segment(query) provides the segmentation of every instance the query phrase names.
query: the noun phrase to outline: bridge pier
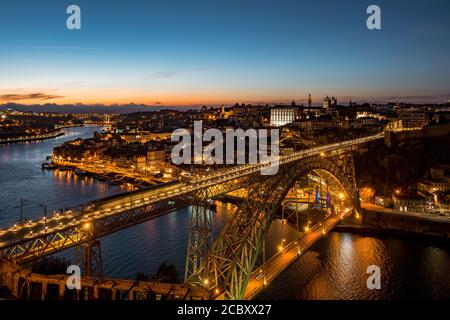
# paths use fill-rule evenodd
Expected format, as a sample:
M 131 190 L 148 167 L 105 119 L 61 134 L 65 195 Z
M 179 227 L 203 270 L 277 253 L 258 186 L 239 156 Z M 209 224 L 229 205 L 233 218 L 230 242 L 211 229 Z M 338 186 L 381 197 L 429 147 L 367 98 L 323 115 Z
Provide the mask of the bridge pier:
M 42 282 L 41 289 L 41 300 L 44 301 L 46 300 L 47 294 L 47 289 L 48 283 L 46 282 Z
M 59 281 L 58 286 L 58 296 L 59 300 L 64 300 L 64 296 L 66 287 L 66 281 L 62 280 L 64 281 Z
M 18 274 L 13 274 L 12 285 L 12 289 L 11 291 L 14 296 L 19 297 L 19 283 L 20 275 Z
M 83 267 L 83 272 L 84 276 L 102 278 L 103 276 L 102 256 L 101 251 L 100 240 L 94 240 L 76 247 L 75 250 L 75 264 Z
M 216 282 L 210 264 L 210 258 L 212 243 L 213 242 L 212 235 L 211 206 L 208 201 L 208 193 L 206 189 L 200 196 L 200 198 L 197 203 L 192 206 L 189 234 L 188 250 L 187 251 L 185 275 L 185 282 L 195 285 L 204 287 L 208 290 L 215 287 Z

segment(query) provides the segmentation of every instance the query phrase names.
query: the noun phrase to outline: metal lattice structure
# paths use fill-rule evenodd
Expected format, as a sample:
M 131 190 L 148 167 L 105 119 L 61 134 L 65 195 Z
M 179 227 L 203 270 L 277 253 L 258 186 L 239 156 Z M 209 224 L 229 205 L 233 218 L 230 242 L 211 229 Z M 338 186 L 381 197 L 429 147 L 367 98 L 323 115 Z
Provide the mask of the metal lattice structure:
M 75 247 L 74 262 L 75 265 L 83 266 L 83 272 L 84 276 L 90 277 L 103 278 L 103 263 L 102 258 L 100 240 L 94 240 L 94 241 L 86 243 L 80 245 Z
M 224 229 L 220 237 L 215 241 L 212 251 L 213 260 L 210 268 L 214 270 L 215 282 L 219 292 L 225 292 L 226 299 L 241 299 L 245 292 L 246 287 L 257 260 L 261 253 L 265 236 L 275 216 L 276 212 L 287 193 L 297 180 L 314 170 L 333 178 L 328 180 L 340 184 L 340 189 L 345 191 L 353 204 L 357 204 L 358 194 L 354 182 L 354 176 L 349 174 L 353 170 L 346 170 L 337 164 L 336 160 L 318 156 L 304 159 L 290 165 L 281 168 L 276 176 L 270 177 L 260 182 L 251 185 L 248 199 L 244 202 Z M 346 155 L 341 157 L 352 157 Z
M 190 220 L 190 229 L 186 261 L 185 276 L 185 281 L 195 285 L 202 285 L 209 286 L 210 284 L 207 280 L 205 284 L 205 279 L 211 279 L 210 275 L 209 262 L 213 238 L 212 237 L 212 226 L 210 205 L 208 200 L 208 189 L 204 190 L 199 203 L 193 205 Z
M 293 184 L 313 170 L 329 182 L 346 191 L 349 198 L 357 209 L 359 202 L 351 153 L 362 144 L 384 138 L 383 133 L 372 136 L 366 137 L 300 151 L 279 158 L 279 172 L 275 175 L 262 175 L 261 170 L 268 167 L 267 163 L 241 166 L 216 171 L 200 180 L 181 182 L 149 190 L 142 190 L 129 195 L 120 195 L 111 199 L 107 199 L 97 208 L 80 210 L 54 228 L 48 219 L 45 230 L 24 237 L 23 231 L 27 227 L 10 228 L 0 236 L 0 256 L 19 264 L 31 261 L 47 255 L 56 253 L 71 247 L 95 243 L 99 238 L 184 207 L 193 206 L 191 215 L 190 232 L 185 278 L 186 282 L 216 292 L 224 292 L 228 299 L 237 299 L 242 297 L 249 277 L 261 252 L 265 235 L 274 217 L 275 212 Z M 249 189 L 248 197 L 225 227 L 218 239 L 213 242 L 212 235 L 211 216 L 207 200 L 243 188 Z M 36 230 L 39 226 L 33 225 L 31 230 Z

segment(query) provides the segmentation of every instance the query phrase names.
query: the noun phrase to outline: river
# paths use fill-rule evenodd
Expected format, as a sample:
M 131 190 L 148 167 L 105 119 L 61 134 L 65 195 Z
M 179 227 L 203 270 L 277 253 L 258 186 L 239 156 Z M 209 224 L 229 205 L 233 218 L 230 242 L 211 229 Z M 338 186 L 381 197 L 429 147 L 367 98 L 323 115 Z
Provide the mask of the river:
M 384 299 L 407 298 L 450 298 L 450 278 L 447 273 L 450 269 L 450 247 L 441 241 L 414 237 L 366 236 L 342 232 L 332 232 L 314 246 L 267 287 L 257 298 L 264 299 Z M 40 165 L 51 152 L 53 147 L 71 139 L 92 137 L 94 131 L 102 129 L 95 127 L 65 128 L 66 135 L 50 140 L 17 144 L 0 145 L 0 228 L 14 223 L 19 217 L 21 198 L 46 204 L 49 212 L 62 207 L 69 207 L 125 191 L 122 187 L 109 185 L 87 177 L 79 177 L 69 172 L 43 171 Z M 105 277 L 134 279 L 139 272 L 152 276 L 163 262 L 174 263 L 182 277 L 187 244 L 190 208 L 186 208 L 108 236 L 101 239 Z M 212 217 L 215 236 L 235 211 L 235 206 L 218 202 L 217 210 Z M 381 290 L 368 290 L 366 284 L 367 275 L 366 268 L 370 265 L 380 266 L 382 283 Z M 266 248 L 269 254 L 275 251 L 280 239 L 280 223 L 276 220 L 269 231 Z M 24 207 L 24 218 L 36 217 L 43 214 L 37 205 L 28 202 Z M 69 250 L 58 255 L 71 259 L 73 253 Z M 284 236 L 288 241 L 295 236 L 292 232 Z

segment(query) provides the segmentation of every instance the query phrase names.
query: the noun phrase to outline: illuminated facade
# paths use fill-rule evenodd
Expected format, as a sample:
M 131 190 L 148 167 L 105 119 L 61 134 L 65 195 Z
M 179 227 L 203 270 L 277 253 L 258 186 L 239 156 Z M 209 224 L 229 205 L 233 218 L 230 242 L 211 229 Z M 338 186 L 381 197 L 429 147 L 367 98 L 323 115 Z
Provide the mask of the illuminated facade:
M 299 108 L 295 106 L 287 107 L 282 106 L 284 107 L 277 107 L 271 108 L 270 119 L 270 125 L 276 127 L 283 126 L 290 123 L 299 118 L 300 114 Z

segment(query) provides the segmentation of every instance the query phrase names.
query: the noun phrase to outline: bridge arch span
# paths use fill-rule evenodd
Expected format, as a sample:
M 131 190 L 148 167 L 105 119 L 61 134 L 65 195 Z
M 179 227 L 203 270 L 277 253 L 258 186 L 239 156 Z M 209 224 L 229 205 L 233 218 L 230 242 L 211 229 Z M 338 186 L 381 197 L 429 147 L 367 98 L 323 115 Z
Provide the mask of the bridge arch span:
M 344 157 L 336 157 L 330 158 L 318 156 L 303 159 L 281 168 L 276 176 L 269 176 L 264 180 L 249 187 L 249 195 L 222 231 L 221 235 L 214 243 L 208 265 L 205 283 L 211 283 L 211 288 L 225 293 L 225 299 L 242 299 L 248 282 L 263 248 L 263 243 L 267 232 L 278 210 L 289 191 L 298 180 L 313 171 L 323 176 L 327 181 L 333 183 L 346 194 L 348 199 L 354 207 L 358 208 L 358 194 L 354 181 L 354 175 L 348 173 L 353 171 L 353 167 L 348 171 L 349 160 Z

